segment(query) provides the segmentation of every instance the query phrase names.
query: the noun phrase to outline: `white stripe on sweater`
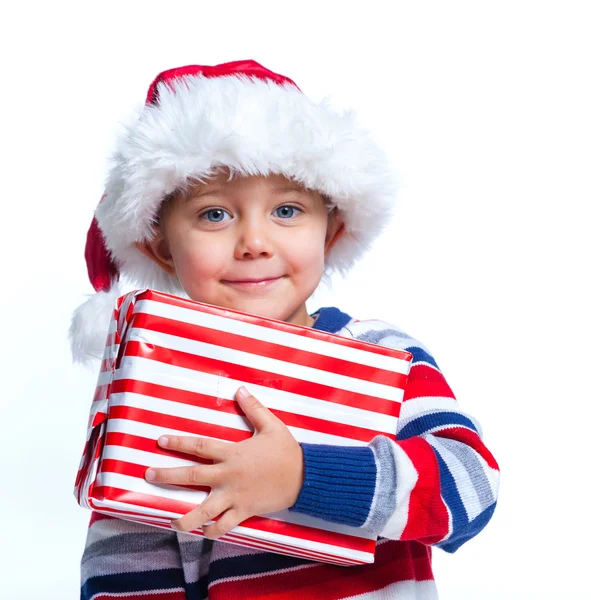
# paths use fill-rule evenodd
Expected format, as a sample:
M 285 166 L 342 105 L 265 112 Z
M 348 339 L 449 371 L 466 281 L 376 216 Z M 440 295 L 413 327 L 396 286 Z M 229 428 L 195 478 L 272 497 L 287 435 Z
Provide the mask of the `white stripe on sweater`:
M 457 458 L 455 454 L 442 444 L 440 442 L 436 436 L 429 435 L 425 438 L 431 446 L 436 449 L 440 456 L 447 466 L 456 485 L 457 490 L 470 522 L 482 511 L 480 499 L 470 476 L 463 463 Z M 477 454 L 475 451 L 471 450 L 473 455 Z M 458 445 L 462 442 L 456 442 Z
M 395 459 L 395 466 L 396 480 L 395 485 L 396 495 L 395 506 L 392 514 L 383 529 L 380 535 L 393 540 L 399 540 L 408 522 L 409 511 L 410 495 L 418 480 L 418 474 L 411 460 L 401 447 L 390 440 Z M 375 487 L 382 485 L 379 481 Z

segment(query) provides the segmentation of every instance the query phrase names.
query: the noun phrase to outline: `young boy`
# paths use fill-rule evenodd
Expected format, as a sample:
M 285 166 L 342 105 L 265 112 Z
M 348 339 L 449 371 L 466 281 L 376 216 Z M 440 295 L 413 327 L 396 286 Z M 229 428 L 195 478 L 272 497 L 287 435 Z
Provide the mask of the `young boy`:
M 82 598 L 202 599 L 265 598 L 358 598 L 437 599 L 431 564 L 431 545 L 452 553 L 485 526 L 495 510 L 499 468 L 482 441 L 478 423 L 459 411 L 453 395 L 432 356 L 422 344 L 382 321 L 357 321 L 333 306 L 309 315 L 305 304 L 327 271 L 347 271 L 387 223 L 394 193 L 385 156 L 349 116 L 340 116 L 306 98 L 292 81 L 249 60 L 210 67 L 185 67 L 160 73 L 150 88 L 144 111 L 120 138 L 105 193 L 88 234 L 86 256 L 90 279 L 98 293 L 77 311 L 70 330 L 76 359 L 102 354 L 106 324 L 119 291 L 116 283 L 121 273 L 136 284 L 211 304 L 281 320 L 412 352 L 413 358 L 395 442 L 379 435 L 366 448 L 298 444 L 285 425 L 242 387 L 235 397 L 256 431 L 252 438 L 236 444 L 188 436 L 163 436 L 159 445 L 211 459 L 212 464 L 172 469 L 148 469 L 145 478 L 152 482 L 204 485 L 212 489 L 204 504 L 175 522 L 178 533 L 93 514 L 82 562 Z M 287 509 L 365 529 L 379 536 L 374 564 L 346 569 L 213 541 L 251 515 Z M 184 533 L 203 526 L 206 540 Z

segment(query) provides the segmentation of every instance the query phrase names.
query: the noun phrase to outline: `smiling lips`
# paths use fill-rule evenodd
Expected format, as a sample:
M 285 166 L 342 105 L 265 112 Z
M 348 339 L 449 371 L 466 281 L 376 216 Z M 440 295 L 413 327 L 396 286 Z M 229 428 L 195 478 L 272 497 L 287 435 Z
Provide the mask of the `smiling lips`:
M 277 278 L 257 279 L 235 280 L 222 280 L 222 282 L 230 285 L 244 287 L 254 287 L 258 288 L 267 286 L 280 279 L 282 277 L 275 277 Z

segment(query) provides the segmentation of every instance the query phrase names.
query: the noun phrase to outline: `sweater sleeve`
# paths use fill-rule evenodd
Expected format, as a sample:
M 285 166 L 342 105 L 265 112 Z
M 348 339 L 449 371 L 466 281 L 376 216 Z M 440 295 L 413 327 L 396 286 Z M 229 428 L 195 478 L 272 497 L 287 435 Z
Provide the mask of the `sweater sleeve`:
M 434 359 L 423 345 L 395 329 L 371 330 L 359 339 L 407 350 L 413 357 L 398 423 L 396 442 L 379 435 L 367 447 L 349 447 L 302 444 L 305 464 L 304 484 L 293 510 L 332 521 L 363 528 L 378 536 L 396 540 L 415 540 L 453 552 L 482 529 L 490 519 L 496 506 L 499 472 L 495 459 L 483 443 L 481 428 L 475 420 L 459 410 L 454 396 Z

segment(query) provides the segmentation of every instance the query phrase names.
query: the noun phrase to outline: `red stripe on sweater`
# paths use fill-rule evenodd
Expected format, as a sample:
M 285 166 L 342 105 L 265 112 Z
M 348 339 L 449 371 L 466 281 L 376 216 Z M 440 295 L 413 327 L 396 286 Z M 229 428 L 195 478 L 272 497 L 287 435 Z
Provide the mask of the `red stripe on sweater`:
M 413 365 L 410 370 L 406 389 L 404 395 L 404 400 L 409 400 L 414 398 L 427 396 L 436 397 L 444 397 L 455 398 L 454 394 L 440 371 L 428 365 L 421 364 L 419 365 Z
M 467 445 L 473 449 L 487 462 L 488 466 L 499 471 L 499 466 L 492 454 L 484 444 L 479 435 L 475 431 L 460 427 L 453 427 L 441 430 L 434 433 L 435 436 L 459 441 Z
M 430 549 L 422 544 L 412 542 L 408 543 L 389 541 L 377 546 L 375 563 L 350 568 L 319 564 L 311 565 L 298 569 L 272 574 L 254 574 L 246 580 L 224 581 L 212 584 L 209 589 L 209 600 L 253 600 L 257 598 L 265 598 L 269 600 L 333 600 L 376 591 L 393 583 L 411 580 L 420 581 L 433 580 Z
M 87 526 L 91 527 L 93 524 L 102 520 L 112 520 L 115 518 L 104 514 L 93 511 L 91 514 L 89 521 L 89 525 Z
M 449 519 L 448 510 L 441 496 L 440 477 L 438 462 L 433 449 L 425 439 L 419 437 L 415 437 L 410 439 L 397 442 L 410 459 L 418 475 L 417 481 L 410 494 L 408 518 L 406 526 L 401 536 L 401 540 L 420 540 L 428 537 L 430 543 L 434 543 L 444 538 L 449 529 Z

